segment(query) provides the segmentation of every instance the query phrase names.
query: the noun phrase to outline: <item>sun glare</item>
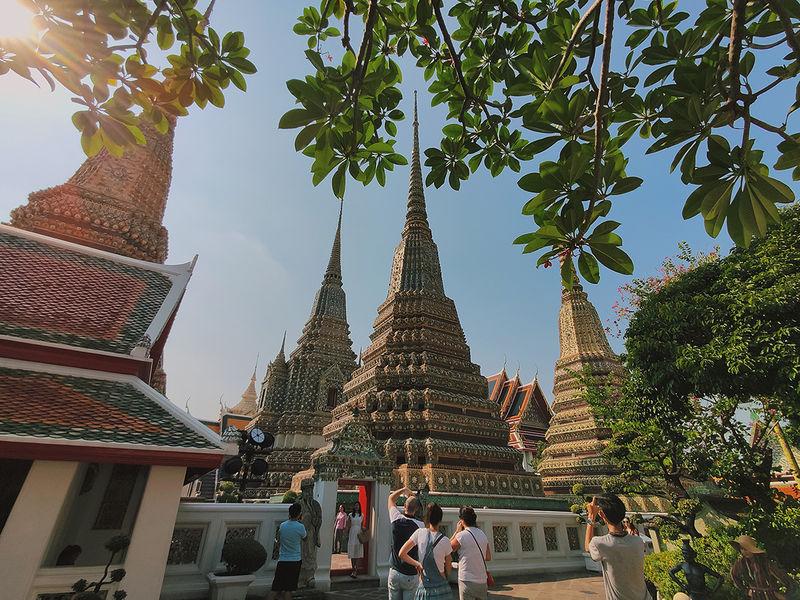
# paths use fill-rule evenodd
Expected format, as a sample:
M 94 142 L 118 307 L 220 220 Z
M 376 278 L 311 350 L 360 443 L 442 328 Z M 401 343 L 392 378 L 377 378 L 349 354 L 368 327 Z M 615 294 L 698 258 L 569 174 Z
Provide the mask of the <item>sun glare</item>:
M 0 38 L 20 38 L 30 36 L 34 31 L 32 24 L 33 13 L 28 10 L 19 2 L 15 0 L 2 0 L 0 3 Z

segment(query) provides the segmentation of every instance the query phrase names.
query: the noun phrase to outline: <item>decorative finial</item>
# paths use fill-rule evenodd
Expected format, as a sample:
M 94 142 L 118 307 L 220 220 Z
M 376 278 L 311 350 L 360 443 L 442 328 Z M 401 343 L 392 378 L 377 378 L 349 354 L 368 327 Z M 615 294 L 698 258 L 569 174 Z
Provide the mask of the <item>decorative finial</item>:
M 362 365 L 362 358 L 363 346 L 359 348 L 357 369 L 358 367 L 359 369 Z
M 260 352 L 257 353 L 257 358 L 255 363 L 253 372 L 252 377 L 252 381 L 255 381 L 256 377 L 257 370 L 257 366 L 260 358 Z
M 280 355 L 284 355 L 285 351 L 285 343 L 287 332 L 285 329 L 284 333 L 281 346 L 279 352 Z
M 507 357 L 505 353 L 504 355 L 504 359 L 503 364 L 502 371 L 505 372 L 507 364 Z
M 191 414 L 189 408 L 189 401 L 191 397 L 192 396 L 188 396 L 185 402 L 185 411 L 187 414 Z
M 416 127 L 418 124 L 418 116 L 417 95 L 417 90 L 415 90 L 414 93 L 414 114 L 413 123 Z

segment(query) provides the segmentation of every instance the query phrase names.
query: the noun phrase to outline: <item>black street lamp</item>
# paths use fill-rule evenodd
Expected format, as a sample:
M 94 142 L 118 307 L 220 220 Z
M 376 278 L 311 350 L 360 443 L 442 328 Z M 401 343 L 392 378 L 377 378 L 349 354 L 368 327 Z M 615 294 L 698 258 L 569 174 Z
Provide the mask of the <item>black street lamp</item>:
M 239 479 L 239 492 L 243 495 L 249 481 L 256 479 L 263 479 L 268 470 L 267 461 L 261 456 L 270 454 L 275 441 L 274 435 L 255 427 L 247 431 L 241 431 L 241 436 L 238 446 L 238 455 L 227 459 L 222 466 L 222 471 L 232 480 Z

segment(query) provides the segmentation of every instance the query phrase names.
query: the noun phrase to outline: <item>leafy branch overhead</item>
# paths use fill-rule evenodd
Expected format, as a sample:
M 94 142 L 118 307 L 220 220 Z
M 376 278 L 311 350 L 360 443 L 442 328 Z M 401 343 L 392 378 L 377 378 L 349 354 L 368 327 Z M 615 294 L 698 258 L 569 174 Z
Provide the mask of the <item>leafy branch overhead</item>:
M 687 189 L 683 217 L 702 215 L 708 234 L 716 237 L 724 226 L 737 245 L 746 246 L 780 218 L 775 205 L 794 201 L 793 190 L 773 177 L 753 134 L 767 147 L 777 145 L 779 158 L 772 169 L 791 170 L 794 181 L 800 178 L 800 134 L 788 132 L 788 118 L 800 104 L 800 0 L 711 0 L 683 3 L 691 13 L 683 11 L 676 0 L 461 0 L 445 3 L 441 0 L 326 0 L 304 9 L 293 31 L 308 38 L 309 76 L 287 82 L 299 105 L 281 118 L 281 128 L 300 128 L 295 148 L 313 159 L 312 173 L 315 186 L 332 173 L 333 193 L 342 198 L 348 176 L 365 185 L 375 179 L 384 186 L 387 171 L 406 161 L 394 151 L 400 112 L 401 57 L 410 55 L 428 82 L 433 105 L 447 105 L 448 118 L 439 147 L 426 150 L 427 184 L 439 187 L 446 182 L 455 190 L 482 166 L 495 176 L 508 169 L 522 174 L 518 186 L 531 195 L 523 210 L 537 229 L 516 239 L 526 253 L 539 252 L 538 266 L 560 262 L 563 283 L 570 287 L 579 277 L 593 283 L 599 280 L 601 266 L 629 275 L 634 267 L 616 231 L 620 224 L 607 218 L 617 199 L 641 186 L 643 180 L 628 173 L 627 142 L 636 134 L 651 141 L 647 153 L 667 152 Z M 756 112 L 769 95 L 785 100 L 781 111 Z M 342 49 L 327 46 L 335 38 Z
M 240 90 L 246 90 L 245 75 L 256 73 L 256 67 L 248 59 L 243 32 L 218 33 L 209 23 L 215 0 L 201 10 L 196 0 L 62 0 L 55 2 L 44 0 L 18 0 L 30 10 L 37 33 L 32 37 L 0 39 L 0 75 L 14 73 L 37 84 L 43 79 L 54 91 L 56 84 L 67 89 L 81 108 L 71 119 L 81 134 L 81 143 L 85 153 L 90 156 L 105 148 L 114 155 L 122 155 L 127 146 L 146 143 L 140 126 L 148 122 L 162 133 L 167 132 L 170 118 L 185 115 L 190 107 L 224 106 L 225 91 L 231 83 Z

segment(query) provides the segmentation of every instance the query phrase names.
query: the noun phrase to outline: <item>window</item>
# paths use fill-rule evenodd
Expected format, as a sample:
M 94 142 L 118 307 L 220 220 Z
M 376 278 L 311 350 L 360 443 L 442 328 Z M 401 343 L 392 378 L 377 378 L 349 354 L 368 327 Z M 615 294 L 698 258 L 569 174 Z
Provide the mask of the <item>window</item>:
M 338 390 L 336 387 L 328 388 L 327 399 L 327 408 L 332 409 L 336 407 L 338 402 Z
M 493 392 L 495 387 L 496 383 L 497 380 L 490 380 L 492 381 L 488 381 L 488 393 L 487 398 L 491 398 Z
M 546 548 L 547 551 L 559 551 L 557 532 L 555 527 L 544 526 L 544 533 Z
M 1 533 L 20 492 L 32 463 L 32 461 L 25 460 L 3 459 L 0 462 L 0 479 L 3 483 L 0 487 L 0 531 Z
M 519 390 L 515 395 L 513 402 L 505 418 L 513 417 L 517 415 L 521 407 L 526 394 L 526 390 Z
M 140 465 L 115 464 L 114 466 L 92 528 L 96 530 L 116 530 L 122 527 L 140 471 Z

